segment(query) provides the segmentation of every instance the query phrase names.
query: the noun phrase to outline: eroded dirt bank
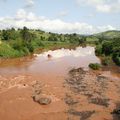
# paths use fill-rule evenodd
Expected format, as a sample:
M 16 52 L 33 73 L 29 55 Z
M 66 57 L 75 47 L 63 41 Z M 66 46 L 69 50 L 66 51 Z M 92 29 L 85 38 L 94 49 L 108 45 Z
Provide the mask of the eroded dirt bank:
M 90 71 L 86 71 L 80 68 L 78 69 L 73 69 L 69 72 L 68 76 L 62 76 L 49 74 L 45 75 L 28 74 L 14 75 L 3 76 L 2 74 L 0 77 L 0 94 L 1 98 L 0 103 L 0 119 L 7 120 L 114 120 L 120 120 L 114 115 L 110 113 L 117 107 L 117 106 L 120 102 L 120 79 L 116 77 L 112 77 L 108 72 L 97 71 L 97 72 L 89 70 Z M 36 84 L 40 88 L 41 92 L 40 91 L 41 96 L 46 96 L 51 99 L 51 103 L 47 105 L 41 105 L 33 100 L 32 96 L 33 96 Z

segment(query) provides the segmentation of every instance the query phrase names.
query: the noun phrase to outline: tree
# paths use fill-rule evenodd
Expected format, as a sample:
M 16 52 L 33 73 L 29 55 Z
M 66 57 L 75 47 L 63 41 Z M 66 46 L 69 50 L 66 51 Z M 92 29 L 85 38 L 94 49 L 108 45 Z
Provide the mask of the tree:
M 110 55 L 113 51 L 113 46 L 112 42 L 106 41 L 102 44 L 102 52 L 106 54 L 104 55 Z
M 86 37 L 85 36 L 81 36 L 83 37 L 79 38 L 79 44 L 82 44 L 86 42 Z
M 28 28 L 27 27 L 23 27 L 23 29 L 21 31 L 21 35 L 23 40 L 27 42 L 31 42 L 31 41 L 34 37 L 35 36 L 31 33 L 30 33 Z
M 102 54 L 102 46 L 101 45 L 97 45 L 95 49 L 95 52 L 97 56 L 103 55 Z
M 3 30 L 2 33 L 2 40 L 9 40 L 9 34 L 8 30 Z
M 112 58 L 115 63 L 120 66 L 120 47 L 116 48 L 115 47 Z
M 53 33 L 52 35 L 49 36 L 48 41 L 58 41 L 57 35 L 56 37 Z

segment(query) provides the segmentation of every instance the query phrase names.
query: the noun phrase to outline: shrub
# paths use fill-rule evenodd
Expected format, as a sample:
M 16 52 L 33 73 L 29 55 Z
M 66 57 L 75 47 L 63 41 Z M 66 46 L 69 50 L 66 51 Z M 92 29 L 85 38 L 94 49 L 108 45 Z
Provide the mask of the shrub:
M 116 52 L 112 54 L 114 55 L 112 57 L 113 61 L 117 64 L 115 65 L 119 65 L 120 67 L 120 52 Z
M 102 52 L 105 53 L 106 56 L 111 54 L 113 51 L 113 43 L 110 41 L 105 41 L 102 45 Z
M 101 65 L 97 63 L 91 63 L 90 62 L 89 67 L 94 70 L 99 70 L 101 67 Z
M 96 46 L 95 50 L 95 54 L 98 56 L 102 55 L 102 47 L 103 46 L 100 45 Z
M 102 60 L 102 64 L 106 66 L 110 65 L 111 61 L 111 58 L 109 57 L 104 57 Z
M 17 51 L 12 48 L 12 47 L 5 43 L 2 43 L 0 46 L 0 57 L 4 58 L 15 57 L 17 57 L 15 56 L 19 53 Z

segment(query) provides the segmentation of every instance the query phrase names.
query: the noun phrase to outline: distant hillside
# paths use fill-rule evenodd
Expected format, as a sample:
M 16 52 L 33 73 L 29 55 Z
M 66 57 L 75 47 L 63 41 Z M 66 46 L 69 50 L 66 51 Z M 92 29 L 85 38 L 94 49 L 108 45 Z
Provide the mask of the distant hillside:
M 99 38 L 113 39 L 114 38 L 120 38 L 120 31 L 113 30 L 111 31 L 102 32 L 97 34 L 91 35 Z

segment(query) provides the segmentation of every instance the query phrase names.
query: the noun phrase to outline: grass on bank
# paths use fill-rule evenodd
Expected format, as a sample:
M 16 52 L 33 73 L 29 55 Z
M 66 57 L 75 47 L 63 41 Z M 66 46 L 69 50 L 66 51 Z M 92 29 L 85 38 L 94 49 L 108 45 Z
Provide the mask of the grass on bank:
M 99 70 L 101 67 L 101 65 L 97 63 L 91 63 L 90 62 L 89 67 L 94 70 Z

